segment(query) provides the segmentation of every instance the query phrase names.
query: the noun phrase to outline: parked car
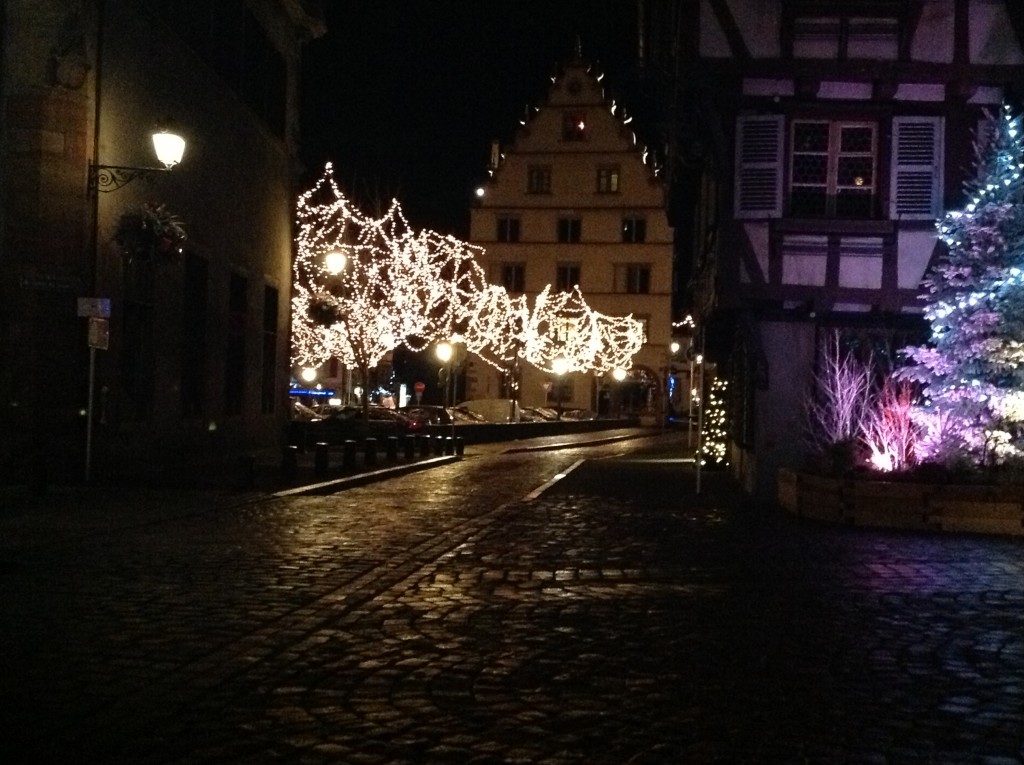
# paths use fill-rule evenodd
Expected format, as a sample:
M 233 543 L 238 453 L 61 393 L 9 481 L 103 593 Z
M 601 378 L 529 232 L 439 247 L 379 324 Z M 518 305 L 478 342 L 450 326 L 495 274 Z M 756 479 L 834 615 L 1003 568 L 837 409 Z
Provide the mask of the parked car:
M 488 422 L 498 423 L 519 422 L 519 405 L 514 399 L 478 399 L 461 402 L 458 406 L 481 416 Z
M 452 415 L 444 406 L 424 405 L 409 405 L 398 411 L 409 419 L 409 426 L 412 431 L 420 430 L 429 425 L 451 425 L 453 421 Z
M 556 410 L 542 407 L 527 407 L 520 410 L 520 417 L 521 421 L 553 421 L 558 418 Z
M 483 416 L 464 407 L 460 406 L 455 406 L 450 411 L 451 415 L 456 423 L 485 423 L 488 421 Z
M 393 435 L 399 436 L 413 431 L 410 419 L 403 414 L 392 409 L 371 404 L 368 410 L 368 418 L 364 418 L 362 406 L 341 406 L 325 408 L 319 418 L 305 423 L 305 443 L 326 442 L 332 444 L 338 444 L 350 439 L 356 440 L 368 437 L 382 438 Z

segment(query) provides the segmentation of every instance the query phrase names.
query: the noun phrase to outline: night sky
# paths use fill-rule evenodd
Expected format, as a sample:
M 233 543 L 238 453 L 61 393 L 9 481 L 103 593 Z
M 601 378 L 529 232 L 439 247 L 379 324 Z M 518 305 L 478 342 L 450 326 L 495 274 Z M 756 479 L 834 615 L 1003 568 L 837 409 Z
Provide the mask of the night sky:
M 301 148 L 307 188 L 319 177 L 325 161 L 333 161 L 337 178 L 344 191 L 369 213 L 397 196 L 413 228 L 428 228 L 466 238 L 473 189 L 485 178 L 492 139 L 511 140 L 526 107 L 541 104 L 557 63 L 570 58 L 578 35 L 585 57 L 604 70 L 606 94 L 629 106 L 637 96 L 631 86 L 635 45 L 635 0 L 381 0 L 359 2 L 328 1 L 328 35 L 307 45 L 304 54 Z

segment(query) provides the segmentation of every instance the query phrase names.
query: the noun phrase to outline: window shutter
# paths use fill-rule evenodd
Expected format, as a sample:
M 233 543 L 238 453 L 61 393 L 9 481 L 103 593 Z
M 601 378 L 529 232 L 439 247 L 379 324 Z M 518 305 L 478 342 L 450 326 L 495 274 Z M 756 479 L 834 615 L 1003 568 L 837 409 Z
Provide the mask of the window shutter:
M 893 121 L 891 181 L 890 188 L 890 219 L 935 220 L 941 215 L 942 186 L 943 173 L 942 168 L 943 153 L 942 146 L 942 117 L 895 117 Z
M 738 118 L 736 148 L 735 218 L 779 218 L 782 213 L 782 164 L 784 118 L 780 115 L 765 116 L 745 116 Z

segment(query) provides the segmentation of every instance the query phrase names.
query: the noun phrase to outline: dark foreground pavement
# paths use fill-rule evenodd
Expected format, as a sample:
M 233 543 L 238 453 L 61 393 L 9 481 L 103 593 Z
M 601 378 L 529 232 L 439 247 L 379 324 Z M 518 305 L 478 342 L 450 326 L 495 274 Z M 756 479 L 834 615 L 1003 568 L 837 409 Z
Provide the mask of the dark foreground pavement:
M 2 762 L 220 763 L 229 762 L 649 764 L 656 763 L 1019 763 L 1024 761 L 1024 545 L 1010 540 L 876 532 L 803 523 L 751 505 L 723 475 L 704 474 L 699 497 L 678 438 L 670 437 L 564 451 L 484 455 L 338 494 L 213 507 L 197 496 L 190 511 L 157 510 L 157 497 L 130 523 L 122 513 L 92 509 L 52 511 L 47 521 L 0 517 Z

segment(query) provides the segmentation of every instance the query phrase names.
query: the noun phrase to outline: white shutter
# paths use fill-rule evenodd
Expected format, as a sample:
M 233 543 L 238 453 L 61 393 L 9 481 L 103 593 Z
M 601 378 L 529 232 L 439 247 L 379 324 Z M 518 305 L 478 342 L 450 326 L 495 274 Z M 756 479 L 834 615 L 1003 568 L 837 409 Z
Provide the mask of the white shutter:
M 941 117 L 895 117 L 893 121 L 890 196 L 890 219 L 934 220 L 941 216 L 943 147 L 943 121 Z
M 782 183 L 784 118 L 780 115 L 765 116 L 743 116 L 738 118 L 736 143 L 735 218 L 779 218 L 782 213 Z

